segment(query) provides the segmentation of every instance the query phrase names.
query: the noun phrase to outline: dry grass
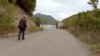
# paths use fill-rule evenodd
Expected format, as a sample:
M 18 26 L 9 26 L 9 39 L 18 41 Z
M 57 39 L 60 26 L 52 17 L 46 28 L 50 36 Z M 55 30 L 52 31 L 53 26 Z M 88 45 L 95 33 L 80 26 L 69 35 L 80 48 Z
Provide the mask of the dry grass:
M 100 56 L 100 34 L 99 30 L 89 30 L 91 31 L 87 30 L 76 29 L 72 27 L 68 29 L 69 31 L 82 41 L 86 44 L 88 44 L 91 50 L 98 56 Z
M 32 19 L 32 16 L 30 16 L 26 13 L 18 6 L 14 4 L 6 2 L 8 1 L 6 0 L 0 0 L 0 35 L 3 35 L 15 32 L 18 32 L 18 26 L 19 20 L 24 16 L 22 15 L 27 15 L 27 21 L 28 29 L 32 26 L 36 25 L 35 24 Z M 8 23 L 7 19 L 11 19 L 10 25 L 9 23 L 8 25 L 9 21 Z M 5 21 L 4 22 L 4 23 L 1 22 Z M 7 27 L 10 26 L 12 27 Z M 6 23 L 6 21 L 7 21 L 7 22 Z M 11 29 L 8 29 L 9 28 Z M 5 29 L 6 29 L 6 30 L 5 31 Z

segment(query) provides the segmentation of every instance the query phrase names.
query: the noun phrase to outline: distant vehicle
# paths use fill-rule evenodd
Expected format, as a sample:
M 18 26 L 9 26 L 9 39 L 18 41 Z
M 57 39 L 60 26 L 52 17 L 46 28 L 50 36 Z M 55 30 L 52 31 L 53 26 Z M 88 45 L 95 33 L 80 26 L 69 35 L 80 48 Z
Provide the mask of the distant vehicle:
M 63 22 L 58 22 L 56 26 L 57 29 L 62 29 L 63 27 Z

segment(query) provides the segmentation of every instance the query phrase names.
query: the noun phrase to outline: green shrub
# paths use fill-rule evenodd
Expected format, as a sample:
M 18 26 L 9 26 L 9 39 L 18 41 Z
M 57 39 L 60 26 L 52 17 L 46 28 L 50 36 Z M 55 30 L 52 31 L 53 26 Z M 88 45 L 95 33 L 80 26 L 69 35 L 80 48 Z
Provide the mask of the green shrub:
M 0 6 L 5 6 L 9 3 L 8 2 L 7 0 L 0 0 Z
M 8 2 L 13 3 L 13 0 L 8 0 Z
M 100 30 L 100 16 L 96 17 L 98 16 L 94 16 L 96 15 L 91 11 L 92 12 L 88 11 L 90 12 L 83 12 L 73 16 L 69 18 L 64 21 L 64 26 L 65 28 L 76 27 L 81 27 L 82 30 L 83 28 L 88 30 L 91 29 L 89 30 L 95 29 Z M 98 13 L 99 15 L 99 12 Z
M 64 25 L 64 27 L 70 31 L 70 32 L 76 36 L 85 43 L 89 44 L 94 51 L 96 51 L 100 52 L 100 45 L 96 45 L 99 44 L 100 44 L 100 15 L 99 17 L 100 13 L 100 9 L 96 10 L 98 11 L 92 11 L 82 12 L 72 16 L 68 18 L 63 21 Z
M 40 27 L 41 21 L 42 20 L 38 17 L 34 17 L 33 20 L 35 22 L 36 26 Z
M 32 15 L 33 11 L 35 10 L 36 4 L 36 0 L 17 0 L 17 4 L 23 9 L 26 11 L 24 12 L 26 12 L 31 15 Z
M 7 3 L 9 4 L 5 5 L 5 7 L 0 7 L 4 9 L 4 11 L 1 10 L 0 12 L 3 12 L 1 13 L 0 14 L 0 31 L 2 34 L 6 34 L 12 31 L 13 30 L 14 32 L 13 25 L 14 16 L 12 15 L 15 9 L 15 6 L 13 4 Z
M 43 30 L 43 29 L 36 26 L 33 26 L 29 28 L 29 32 L 36 32 L 42 30 Z

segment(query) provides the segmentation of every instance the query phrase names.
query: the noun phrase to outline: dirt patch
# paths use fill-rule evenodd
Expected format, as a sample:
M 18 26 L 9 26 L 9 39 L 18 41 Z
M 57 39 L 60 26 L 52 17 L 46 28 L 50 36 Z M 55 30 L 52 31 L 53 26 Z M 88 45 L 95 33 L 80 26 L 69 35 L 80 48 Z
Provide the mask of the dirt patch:
M 95 56 L 100 56 L 100 52 L 95 54 L 97 55 Z
M 68 29 L 68 30 L 75 36 L 86 44 L 89 45 L 90 49 L 94 52 L 95 52 L 95 54 L 96 56 L 100 56 L 100 34 L 99 30 L 82 30 L 79 28 L 80 29 L 74 28 L 73 27 Z
M 25 13 L 22 9 L 17 6 L 16 9 L 16 10 L 13 14 L 13 16 L 15 16 L 14 24 L 16 28 L 18 26 L 19 20 L 24 16 L 22 15 L 27 15 L 27 24 L 29 29 L 30 27 L 35 25 L 36 24 L 32 21 L 32 17 Z

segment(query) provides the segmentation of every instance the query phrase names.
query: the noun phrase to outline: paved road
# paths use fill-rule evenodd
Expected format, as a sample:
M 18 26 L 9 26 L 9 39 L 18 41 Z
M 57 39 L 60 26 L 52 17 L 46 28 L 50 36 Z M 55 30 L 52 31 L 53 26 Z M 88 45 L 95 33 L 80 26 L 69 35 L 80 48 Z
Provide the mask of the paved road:
M 19 41 L 18 42 L 17 37 L 10 38 L 6 39 L 1 39 L 0 42 L 0 56 L 92 56 L 92 55 L 88 48 L 73 36 L 68 32 L 63 30 L 57 30 L 54 29 L 50 30 L 45 30 L 40 32 L 28 34 L 26 35 L 26 39 L 24 40 Z

